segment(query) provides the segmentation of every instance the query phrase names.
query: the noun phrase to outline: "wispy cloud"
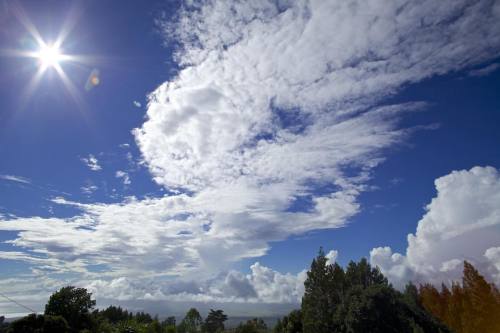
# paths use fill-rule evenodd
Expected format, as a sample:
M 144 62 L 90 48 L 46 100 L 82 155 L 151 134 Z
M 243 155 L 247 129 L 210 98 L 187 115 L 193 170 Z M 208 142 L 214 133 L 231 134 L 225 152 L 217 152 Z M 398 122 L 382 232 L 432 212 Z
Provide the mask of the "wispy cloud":
M 26 184 L 31 184 L 31 180 L 27 178 L 19 176 L 4 174 L 0 174 L 0 179 L 10 181 Z
M 89 195 L 93 194 L 93 193 L 99 189 L 98 186 L 97 186 L 91 182 L 87 182 L 85 185 L 80 188 L 83 193 Z
M 22 230 L 11 243 L 58 260 L 44 263 L 51 268 L 82 271 L 107 285 L 111 281 L 126 285 L 132 277 L 158 279 L 168 289 L 164 277 L 181 276 L 185 279 L 208 280 L 230 269 L 235 261 L 265 255 L 273 242 L 313 230 L 343 227 L 360 210 L 359 195 L 368 188 L 374 168 L 384 161 L 385 150 L 403 141 L 413 131 L 400 127 L 399 120 L 409 112 L 419 112 L 426 104 L 417 101 L 394 105 L 383 105 L 383 99 L 398 92 L 403 86 L 435 76 L 476 66 L 497 56 L 500 48 L 500 11 L 498 5 L 488 1 L 466 3 L 447 0 L 399 3 L 355 1 L 230 2 L 222 1 L 197 2 L 180 13 L 178 21 L 165 25 L 165 34 L 180 44 L 177 56 L 181 70 L 176 77 L 163 84 L 149 96 L 146 122 L 133 132 L 144 161 L 157 183 L 177 195 L 139 200 L 132 197 L 115 204 L 84 204 L 58 199 L 55 203 L 77 207 L 82 213 L 70 218 L 5 218 L 0 225 L 1 230 Z M 221 288 L 239 289 L 240 299 L 267 299 L 247 277 L 234 273 Z M 91 155 L 83 161 L 93 170 L 101 170 L 96 158 Z M 189 293 L 199 299 L 215 295 L 217 286 L 212 291 Z M 107 268 L 96 278 L 90 270 L 94 264 Z M 295 201 L 304 198 L 306 203 L 301 211 L 291 209 Z M 137 293 L 156 295 L 139 283 Z M 319 185 L 332 190 L 319 194 L 315 190 Z M 290 278 L 281 273 L 280 281 Z M 260 272 L 270 272 L 256 265 Z
M 102 168 L 99 164 L 99 162 L 97 158 L 93 155 L 91 154 L 90 153 L 88 157 L 81 158 L 81 161 L 93 171 L 98 171 L 102 170 Z
M 469 76 L 478 77 L 486 76 L 492 73 L 498 69 L 500 68 L 500 63 L 494 63 L 484 67 L 480 68 L 469 71 Z
M 142 107 L 142 104 L 139 102 L 135 100 L 134 99 L 133 104 L 134 106 L 138 108 Z

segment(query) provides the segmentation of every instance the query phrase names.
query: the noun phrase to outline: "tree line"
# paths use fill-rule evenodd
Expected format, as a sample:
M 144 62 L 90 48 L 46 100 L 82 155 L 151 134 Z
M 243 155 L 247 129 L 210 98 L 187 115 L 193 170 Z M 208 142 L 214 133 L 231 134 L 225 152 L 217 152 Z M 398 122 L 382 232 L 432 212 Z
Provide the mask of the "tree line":
M 377 267 L 372 267 L 366 259 L 349 263 L 345 269 L 336 263 L 329 264 L 322 248 L 313 260 L 304 285 L 305 291 L 300 308 L 292 311 L 278 321 L 274 328 L 270 329 L 262 319 L 256 318 L 241 323 L 235 328 L 227 329 L 224 324 L 228 318 L 224 311 L 211 309 L 204 319 L 196 308 L 191 308 L 179 323 L 173 315 L 162 320 L 144 312 L 134 313 L 120 307 L 112 306 L 102 310 L 95 309 L 96 303 L 86 289 L 70 286 L 62 288 L 50 296 L 43 314 L 31 314 L 7 325 L 0 316 L 0 332 L 17 333 L 217 333 L 225 332 L 240 333 L 339 333 L 376 332 L 441 333 L 453 332 L 460 333 L 500 333 L 500 294 L 495 285 L 490 283 L 469 263 L 465 261 L 462 281 L 453 283 L 450 290 L 444 283 L 439 291 L 432 284 L 423 284 L 418 287 L 410 282 L 402 292 L 395 289 Z

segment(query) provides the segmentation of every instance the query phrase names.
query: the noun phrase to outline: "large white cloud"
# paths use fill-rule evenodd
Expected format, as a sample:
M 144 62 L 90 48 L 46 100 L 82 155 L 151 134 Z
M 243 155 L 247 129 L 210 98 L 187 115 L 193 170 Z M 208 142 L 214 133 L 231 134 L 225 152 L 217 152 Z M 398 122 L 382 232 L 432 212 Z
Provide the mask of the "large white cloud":
M 418 223 L 416 234 L 408 234 L 408 247 L 405 255 L 393 253 L 389 247 L 379 248 L 371 250 L 371 262 L 381 267 L 382 271 L 389 276 L 394 283 L 400 286 L 409 280 L 422 281 L 430 281 L 437 283 L 460 279 L 463 259 L 471 261 L 480 268 L 481 272 L 499 284 L 500 260 L 499 252 L 500 240 L 500 172 L 493 167 L 475 167 L 469 170 L 456 171 L 437 179 L 435 183 L 437 194 L 426 207 L 426 213 Z
M 175 23 L 165 25 L 165 32 L 179 44 L 177 57 L 182 68 L 176 76 L 156 89 L 149 97 L 146 122 L 133 132 L 145 163 L 158 183 L 177 195 L 139 200 L 133 198 L 117 204 L 83 204 L 56 199 L 56 203 L 75 206 L 81 212 L 70 218 L 19 217 L 0 220 L 0 230 L 20 231 L 11 244 L 25 250 L 24 254 L 2 254 L 4 258 L 26 261 L 40 269 L 59 273 L 78 272 L 90 280 L 99 276 L 104 282 L 125 281 L 130 277 L 172 278 L 176 276 L 210 278 L 229 269 L 237 260 L 264 255 L 272 242 L 312 230 L 341 227 L 361 209 L 356 198 L 367 188 L 373 168 L 383 160 L 384 150 L 402 141 L 409 130 L 398 128 L 398 121 L 405 113 L 419 111 L 426 104 L 417 102 L 395 105 L 382 105 L 383 98 L 396 92 L 406 84 L 473 66 L 498 55 L 500 48 L 500 5 L 497 1 L 450 1 L 250 1 L 207 1 L 184 7 Z M 245 280 L 235 273 L 225 279 L 229 288 L 243 288 Z M 262 300 L 280 299 L 281 291 L 260 292 L 253 288 Z M 288 278 L 274 278 L 259 266 L 266 278 L 261 285 Z

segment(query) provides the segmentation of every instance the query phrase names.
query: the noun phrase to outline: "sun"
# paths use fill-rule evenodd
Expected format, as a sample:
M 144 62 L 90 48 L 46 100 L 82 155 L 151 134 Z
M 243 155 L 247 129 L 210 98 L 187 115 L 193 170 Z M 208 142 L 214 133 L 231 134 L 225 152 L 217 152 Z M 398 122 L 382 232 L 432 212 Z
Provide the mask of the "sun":
M 54 67 L 58 66 L 60 61 L 63 60 L 64 57 L 60 50 L 57 46 L 53 45 L 44 45 L 40 47 L 40 48 L 36 55 L 36 56 L 39 60 L 41 65 L 45 68 L 50 67 Z

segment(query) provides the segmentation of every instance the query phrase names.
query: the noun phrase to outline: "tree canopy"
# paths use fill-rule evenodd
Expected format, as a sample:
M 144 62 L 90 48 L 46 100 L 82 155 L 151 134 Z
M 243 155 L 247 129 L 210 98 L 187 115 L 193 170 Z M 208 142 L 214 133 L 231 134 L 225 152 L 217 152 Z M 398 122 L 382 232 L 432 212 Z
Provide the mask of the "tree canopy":
M 447 328 L 431 317 L 421 308 L 417 304 L 409 302 L 407 297 L 393 288 L 378 268 L 374 268 L 364 259 L 357 263 L 350 261 L 345 271 L 337 264 L 329 265 L 322 249 L 320 249 L 317 257 L 313 260 L 305 282 L 305 293 L 302 300 L 301 308 L 303 333 L 364 332 L 412 332 L 420 330 L 427 332 L 448 332 Z
M 85 288 L 77 288 L 73 286 L 68 286 L 62 288 L 50 296 L 49 300 L 45 307 L 45 315 L 61 316 L 66 320 L 73 331 L 77 331 L 91 327 L 91 318 L 90 313 L 96 304 L 96 301 L 91 299 L 91 293 L 88 293 Z

